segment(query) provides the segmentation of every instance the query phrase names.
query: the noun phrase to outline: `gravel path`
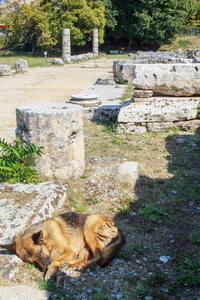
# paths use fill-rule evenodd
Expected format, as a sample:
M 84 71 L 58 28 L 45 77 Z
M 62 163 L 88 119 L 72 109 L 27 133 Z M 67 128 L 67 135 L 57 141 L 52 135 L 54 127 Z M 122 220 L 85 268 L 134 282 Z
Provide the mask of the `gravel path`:
M 15 74 L 14 70 L 11 76 L 0 77 L 0 84 L 1 88 L 0 97 L 0 109 L 1 113 L 0 128 L 0 137 L 6 139 L 6 141 L 11 142 L 15 137 L 16 122 L 15 113 L 15 108 L 27 104 L 55 102 L 64 102 L 69 101 L 71 94 L 78 93 L 96 81 L 98 77 L 112 77 L 112 59 L 102 58 L 100 59 L 92 60 L 71 64 L 66 64 L 62 66 L 40 67 L 30 68 L 26 74 Z

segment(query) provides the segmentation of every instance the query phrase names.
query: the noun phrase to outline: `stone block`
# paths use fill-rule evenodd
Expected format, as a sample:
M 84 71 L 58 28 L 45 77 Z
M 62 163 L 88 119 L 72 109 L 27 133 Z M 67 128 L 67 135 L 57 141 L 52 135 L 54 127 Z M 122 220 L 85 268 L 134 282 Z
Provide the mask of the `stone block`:
M 59 65 L 64 65 L 64 61 L 60 58 L 55 58 L 52 62 L 52 64 Z
M 131 102 L 130 105 L 125 106 L 121 106 L 118 116 L 117 123 L 117 131 L 120 132 L 124 131 L 127 132 L 143 132 L 147 129 L 154 131 L 158 131 L 171 126 L 175 122 L 179 122 L 184 121 L 193 120 L 197 118 L 197 108 L 200 102 L 200 98 L 187 98 L 159 97 L 154 97 L 150 98 L 134 98 L 135 102 Z
M 0 76 L 5 76 L 10 75 L 10 66 L 6 65 L 0 65 Z
M 83 112 L 81 106 L 71 104 L 53 103 L 47 103 L 45 104 L 37 104 L 18 107 L 16 111 L 17 124 L 16 135 L 20 137 L 24 143 L 35 143 L 39 146 L 44 146 L 44 155 L 41 157 L 37 157 L 35 161 L 35 166 L 38 172 L 48 177 L 54 177 L 62 179 L 67 179 L 71 177 L 77 177 L 82 175 L 84 171 L 84 151 L 83 128 Z
M 16 73 L 24 73 L 28 72 L 28 64 L 26 60 L 22 59 L 18 59 L 18 61 L 14 63 Z
M 134 72 L 135 66 L 135 64 L 133 60 L 131 59 L 126 59 L 122 60 L 123 59 L 119 60 L 114 60 L 113 63 L 113 77 L 115 81 L 115 82 L 120 83 L 132 82 L 132 77 Z
M 148 65 L 137 64 L 130 67 L 133 72 L 133 86 L 139 89 L 152 90 L 156 93 L 167 95 L 180 96 L 189 96 L 194 95 L 200 93 L 200 66 L 197 64 L 162 64 Z
M 149 98 L 153 96 L 153 91 L 151 90 L 144 90 L 134 89 L 134 97 L 137 98 Z
M 114 172 L 114 180 L 122 184 L 125 184 L 132 185 L 134 188 L 136 184 L 139 177 L 138 175 L 137 162 L 133 162 L 129 161 L 121 164 L 118 166 L 116 168 Z
M 96 82 L 95 83 L 95 84 L 104 85 L 114 85 L 115 83 L 113 79 L 114 78 L 97 78 Z

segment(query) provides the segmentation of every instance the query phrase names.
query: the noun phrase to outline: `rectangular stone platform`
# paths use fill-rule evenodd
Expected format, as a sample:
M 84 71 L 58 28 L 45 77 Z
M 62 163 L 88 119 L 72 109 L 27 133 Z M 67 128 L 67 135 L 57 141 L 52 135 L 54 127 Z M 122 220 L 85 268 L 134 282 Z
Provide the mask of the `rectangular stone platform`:
M 162 97 L 140 98 L 135 98 L 126 105 L 122 105 L 118 115 L 117 124 L 117 132 L 144 132 L 147 130 L 158 131 L 173 126 L 179 122 L 193 120 L 197 119 L 197 108 L 200 104 L 200 97 L 168 97 L 164 96 Z

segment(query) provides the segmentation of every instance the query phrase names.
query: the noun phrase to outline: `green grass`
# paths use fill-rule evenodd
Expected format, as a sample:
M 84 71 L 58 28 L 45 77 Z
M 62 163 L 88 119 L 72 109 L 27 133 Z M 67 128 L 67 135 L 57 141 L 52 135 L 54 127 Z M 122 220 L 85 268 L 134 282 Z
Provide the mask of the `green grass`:
M 45 281 L 44 278 L 39 277 L 37 281 L 38 281 L 39 286 L 41 290 L 45 290 L 53 293 L 54 297 L 55 298 L 59 300 L 63 299 L 65 300 L 69 300 L 73 299 L 72 295 L 65 289 L 62 288 L 64 287 L 60 287 L 56 285 L 55 281 L 51 280 Z
M 133 94 L 133 86 L 130 82 L 127 86 L 123 95 L 121 98 L 121 103 L 122 103 L 127 100 L 130 100 L 132 98 Z

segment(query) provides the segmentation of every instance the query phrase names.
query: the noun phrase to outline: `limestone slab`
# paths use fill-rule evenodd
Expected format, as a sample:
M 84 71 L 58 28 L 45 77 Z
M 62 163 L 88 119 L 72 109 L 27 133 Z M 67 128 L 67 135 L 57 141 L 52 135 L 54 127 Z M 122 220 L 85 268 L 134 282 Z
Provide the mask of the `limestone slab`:
M 138 64 L 134 66 L 131 66 L 133 71 L 133 86 L 139 89 L 152 90 L 156 93 L 167 95 L 182 96 L 189 96 L 194 95 L 200 93 L 200 66 L 197 64 L 157 64 L 153 65 L 145 64 L 147 65 Z
M 145 132 L 147 129 L 153 131 L 158 131 L 173 126 L 173 123 L 177 122 L 193 120 L 197 118 L 197 108 L 200 103 L 200 98 L 198 97 L 195 98 L 191 97 L 184 98 L 166 97 L 153 97 L 151 98 L 134 98 L 135 102 L 131 102 L 127 105 L 121 106 L 118 116 L 117 123 L 117 131 L 119 132 L 123 131 L 128 132 Z

